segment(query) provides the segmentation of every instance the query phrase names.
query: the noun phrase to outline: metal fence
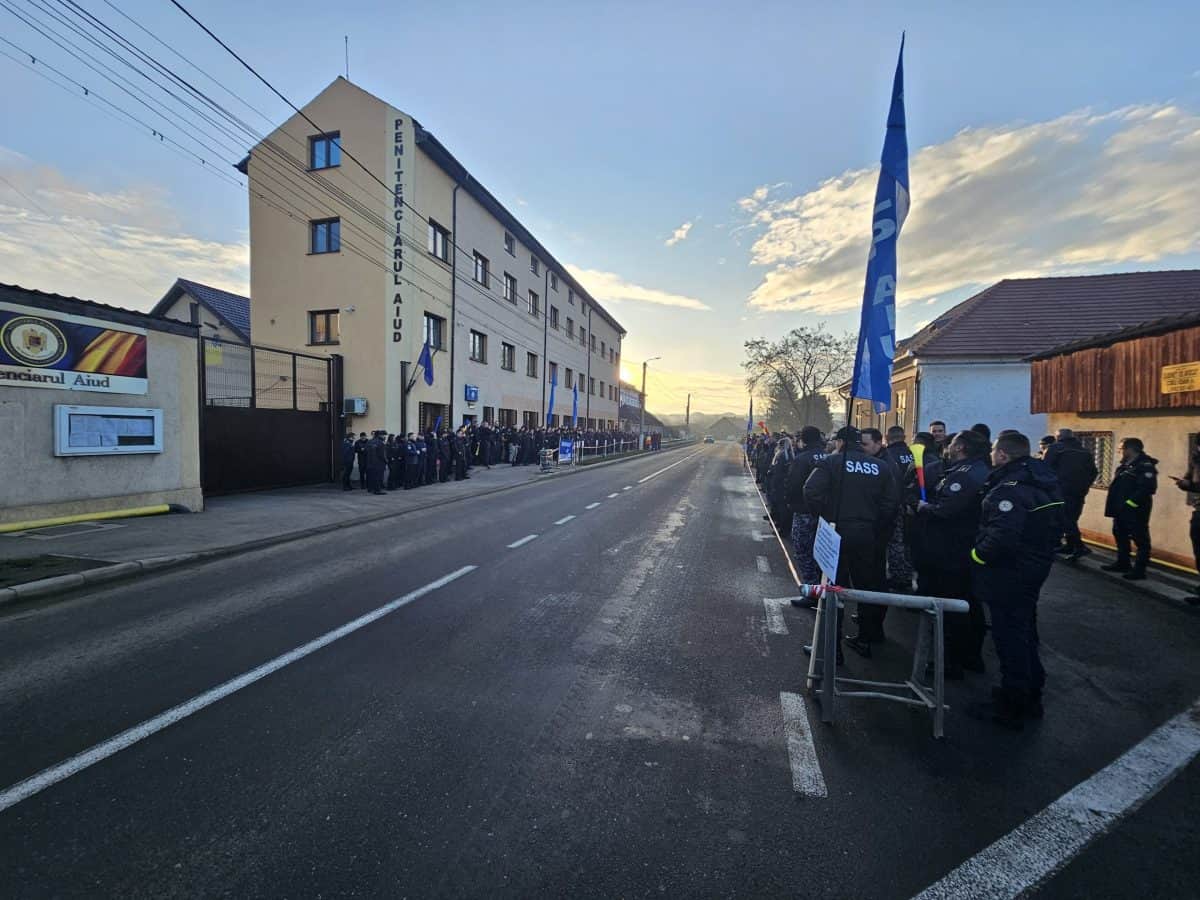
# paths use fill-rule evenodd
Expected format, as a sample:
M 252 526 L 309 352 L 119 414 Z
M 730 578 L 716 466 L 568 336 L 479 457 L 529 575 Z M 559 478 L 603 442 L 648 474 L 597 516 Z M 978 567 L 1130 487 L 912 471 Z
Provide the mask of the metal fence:
M 1076 431 L 1075 436 L 1086 450 L 1092 454 L 1098 473 L 1094 485 L 1105 489 L 1110 486 L 1114 470 L 1114 437 L 1112 432 L 1080 432 Z

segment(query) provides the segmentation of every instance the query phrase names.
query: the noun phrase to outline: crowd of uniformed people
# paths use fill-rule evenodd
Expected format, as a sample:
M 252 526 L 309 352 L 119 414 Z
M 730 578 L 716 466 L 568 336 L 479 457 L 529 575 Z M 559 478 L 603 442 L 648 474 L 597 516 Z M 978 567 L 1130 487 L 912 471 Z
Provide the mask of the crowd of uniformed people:
M 346 432 L 341 447 L 342 488 L 347 491 L 354 489 L 354 473 L 358 475 L 358 487 L 375 494 L 470 478 L 470 470 L 477 465 L 486 468 L 503 464 L 522 466 L 539 463 L 543 449 L 558 451 L 563 440 L 571 440 L 576 458 L 638 450 L 639 435 L 614 429 L 593 429 L 562 427 L 543 428 L 498 426 L 485 422 L 466 424 L 454 431 L 436 427 L 402 436 L 379 430 L 371 434 Z M 658 450 L 661 445 L 661 433 L 655 432 L 646 436 L 645 449 Z
M 802 582 L 815 585 L 822 577 L 812 552 L 819 517 L 835 524 L 841 542 L 836 584 L 848 587 L 967 600 L 970 612 L 945 615 L 945 677 L 955 679 L 986 671 L 982 651 L 987 630 L 986 607 L 1001 672 L 990 701 L 973 706 L 968 712 L 1018 731 L 1028 718 L 1042 718 L 1045 675 L 1038 651 L 1037 602 L 1056 553 L 1073 560 L 1091 552 L 1081 540 L 1078 523 L 1087 493 L 1097 475 L 1093 456 L 1067 428 L 1032 448 L 1029 437 L 1009 429 L 993 437 L 985 423 L 949 435 L 943 422 L 936 421 L 912 439 L 923 451 L 920 468 L 903 428 L 878 429 L 845 427 L 828 437 L 811 425 L 792 435 L 785 432 L 749 435 L 745 450 L 779 533 L 790 538 Z M 1157 482 L 1156 460 L 1145 453 L 1141 440 L 1129 437 L 1121 443 L 1122 456 L 1108 491 L 1105 514 L 1112 518 L 1118 558 L 1106 568 L 1132 580 L 1144 578 L 1150 555 L 1149 517 Z M 866 658 L 885 638 L 886 605 L 859 604 L 856 634 L 844 636 L 844 644 Z M 1200 449 L 1197 445 L 1195 483 L 1200 488 Z

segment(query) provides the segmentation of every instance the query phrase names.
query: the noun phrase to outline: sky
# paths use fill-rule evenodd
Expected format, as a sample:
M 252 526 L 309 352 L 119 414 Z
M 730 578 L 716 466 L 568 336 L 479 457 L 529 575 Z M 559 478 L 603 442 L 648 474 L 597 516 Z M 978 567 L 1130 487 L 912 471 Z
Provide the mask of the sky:
M 517 215 L 627 329 L 622 365 L 634 382 L 650 356 L 647 406 L 658 413 L 682 412 L 690 392 L 693 411 L 744 411 L 743 341 L 823 322 L 834 332 L 856 330 L 870 233 L 870 212 L 900 34 L 907 32 L 905 68 L 912 207 L 899 243 L 898 333 L 903 338 L 964 298 L 1004 277 L 1200 267 L 1200 50 L 1200 5 L 1193 3 L 796 3 L 538 2 L 408 4 L 185 0 L 185 5 L 298 105 L 344 72 L 344 36 L 349 35 L 351 80 L 417 118 Z M 248 291 L 248 207 L 244 188 L 220 176 L 236 158 L 204 151 L 204 166 L 77 91 L 69 94 L 5 55 L 0 60 L 0 281 L 146 310 L 181 276 L 242 292 Z M 137 26 L 142 26 L 252 105 L 257 128 L 285 120 L 288 109 L 166 0 L 77 0 L 80 6 L 166 62 L 195 73 Z M 1 0 L 0 52 L 28 63 L 25 52 L 139 114 L 148 112 L 16 18 L 7 7 L 45 21 L 68 0 Z

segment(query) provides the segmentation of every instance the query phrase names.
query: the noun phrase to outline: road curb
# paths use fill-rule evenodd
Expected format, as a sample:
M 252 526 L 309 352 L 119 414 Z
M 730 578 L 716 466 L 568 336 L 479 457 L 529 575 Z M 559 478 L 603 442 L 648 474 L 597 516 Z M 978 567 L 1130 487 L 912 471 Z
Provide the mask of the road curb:
M 350 520 L 341 520 L 242 543 L 182 554 L 128 561 L 25 583 L 0 589 L 0 608 L 71 589 L 127 579 L 199 562 L 207 562 L 269 548 L 342 529 L 355 527 L 520 488 L 539 483 L 539 478 L 517 484 L 504 485 L 465 496 L 451 497 L 402 510 L 384 511 Z M 665 454 L 695 446 L 696 441 L 658 451 L 654 451 L 556 472 L 561 476 L 569 476 L 644 457 L 652 453 Z

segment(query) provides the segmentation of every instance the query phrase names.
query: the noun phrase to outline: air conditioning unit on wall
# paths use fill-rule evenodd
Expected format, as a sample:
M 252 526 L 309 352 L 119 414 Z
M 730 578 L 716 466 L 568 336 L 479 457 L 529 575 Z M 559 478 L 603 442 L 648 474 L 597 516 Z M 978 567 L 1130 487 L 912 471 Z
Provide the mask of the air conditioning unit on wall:
M 362 397 L 346 397 L 343 401 L 343 415 L 355 415 L 362 416 L 367 414 L 368 402 L 366 398 Z

